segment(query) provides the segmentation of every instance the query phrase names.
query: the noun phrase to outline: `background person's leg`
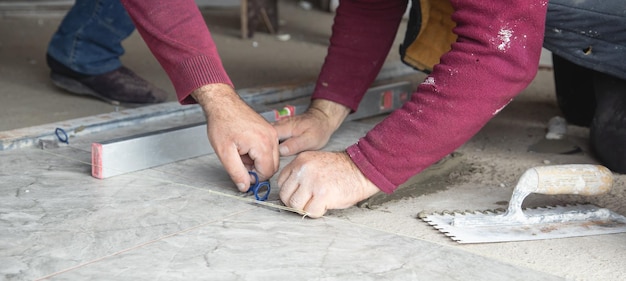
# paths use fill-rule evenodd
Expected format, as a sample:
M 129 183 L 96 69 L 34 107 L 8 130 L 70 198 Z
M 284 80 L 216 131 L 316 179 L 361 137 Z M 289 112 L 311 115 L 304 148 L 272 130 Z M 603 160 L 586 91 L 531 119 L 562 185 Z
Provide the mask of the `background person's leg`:
M 47 61 L 51 71 L 51 79 L 55 85 L 72 93 L 76 94 L 93 96 L 114 104 L 148 104 L 161 102 L 166 100 L 168 94 L 137 75 L 129 69 L 123 66 L 119 58 L 125 53 L 121 44 L 135 29 L 134 24 L 119 0 L 77 0 L 63 20 L 57 31 L 53 36 L 47 49 Z
M 568 61 L 557 55 L 553 54 L 552 56 L 557 103 L 564 117 L 568 123 L 575 125 L 589 127 L 595 112 L 595 104 L 596 104 L 592 77 L 595 71 L 579 66 Z
M 597 72 L 593 78 L 597 103 L 596 112 L 590 128 L 590 141 L 593 149 L 600 162 L 615 172 L 626 174 L 626 80 Z
M 74 71 L 86 75 L 97 75 L 112 71 L 122 66 L 119 57 L 125 53 L 121 44 L 134 30 L 134 26 L 129 16 L 119 0 L 77 0 L 75 4 L 70 10 L 53 36 L 48 48 L 48 55 L 53 59 Z
M 626 6 L 622 0 L 598 0 L 588 1 L 550 0 L 548 7 L 544 43 L 544 47 L 553 52 L 556 91 L 558 103 L 567 121 L 572 124 L 590 127 L 590 141 L 592 149 L 601 163 L 616 173 L 626 173 L 626 31 Z

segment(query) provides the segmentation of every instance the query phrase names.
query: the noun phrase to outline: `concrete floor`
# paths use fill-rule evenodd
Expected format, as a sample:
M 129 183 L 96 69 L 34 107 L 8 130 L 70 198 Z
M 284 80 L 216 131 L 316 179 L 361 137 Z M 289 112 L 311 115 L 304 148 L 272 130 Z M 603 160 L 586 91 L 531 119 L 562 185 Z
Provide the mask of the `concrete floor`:
M 281 280 L 296 277 L 305 280 L 625 280 L 626 234 L 605 235 L 549 240 L 460 246 L 415 217 L 419 211 L 499 209 L 508 200 L 519 176 L 528 168 L 548 164 L 595 163 L 586 140 L 587 129 L 569 126 L 568 137 L 583 149 L 583 153 L 567 155 L 529 153 L 526 149 L 544 136 L 547 119 L 560 113 L 555 104 L 552 76 L 547 55 L 535 81 L 477 135 L 459 150 L 462 159 L 441 177 L 432 176 L 430 181 L 412 180 L 405 188 L 420 187 L 411 195 L 366 208 L 355 207 L 329 212 L 323 219 L 309 220 L 273 207 L 259 206 L 233 189 L 214 154 L 104 180 L 89 177 L 90 142 L 197 121 L 203 117 L 196 112 L 182 118 L 148 120 L 140 126 L 123 126 L 73 137 L 71 145 L 48 151 L 27 147 L 0 152 L 0 280 L 50 279 L 55 280 L 152 280 L 156 279 Z M 153 113 L 178 108 L 173 93 L 169 104 L 135 109 L 117 108 L 94 99 L 73 96 L 55 88 L 49 81 L 44 59 L 46 45 L 64 12 L 46 11 L 26 14 L 3 13 L 0 19 L 0 67 L 0 136 L 6 140 L 20 134 L 42 134 L 61 124 L 86 124 L 104 118 Z M 284 42 L 260 32 L 251 40 L 239 40 L 238 9 L 205 9 L 204 13 L 228 72 L 239 89 L 313 81 L 323 61 L 332 19 L 332 14 L 299 8 L 295 1 L 281 1 L 282 32 L 291 34 L 291 40 Z M 610 194 L 591 198 L 568 196 L 532 197 L 524 205 L 530 207 L 588 201 L 626 215 L 626 176 L 615 174 L 615 185 Z M 128 53 L 122 58 L 125 64 L 143 76 L 171 92 L 173 87 L 136 33 L 124 43 Z M 381 118 L 345 123 L 325 150 L 340 150 L 353 142 Z M 397 63 L 397 42 L 388 59 L 388 66 Z M 269 202 L 278 205 L 275 188 Z M 292 159 L 284 158 L 281 167 Z

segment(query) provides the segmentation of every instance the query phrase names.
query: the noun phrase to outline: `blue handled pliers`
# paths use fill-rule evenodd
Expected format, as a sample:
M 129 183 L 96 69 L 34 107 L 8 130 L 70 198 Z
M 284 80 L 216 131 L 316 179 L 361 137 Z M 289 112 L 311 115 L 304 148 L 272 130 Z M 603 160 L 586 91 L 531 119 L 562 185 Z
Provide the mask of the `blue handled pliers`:
M 260 201 L 264 201 L 268 198 L 270 191 L 271 190 L 269 181 L 264 181 L 260 182 L 258 176 L 255 172 L 249 170 L 249 174 L 253 176 L 255 180 L 254 184 L 250 186 L 248 192 L 253 192 L 255 196 L 256 199 Z

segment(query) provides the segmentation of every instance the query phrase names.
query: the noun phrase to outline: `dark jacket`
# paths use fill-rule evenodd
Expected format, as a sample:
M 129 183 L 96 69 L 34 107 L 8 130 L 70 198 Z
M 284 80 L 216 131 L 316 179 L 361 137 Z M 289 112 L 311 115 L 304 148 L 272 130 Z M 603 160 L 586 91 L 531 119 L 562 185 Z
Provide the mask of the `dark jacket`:
M 626 79 L 626 0 L 549 0 L 544 41 L 543 46 L 553 53 L 570 61 L 575 64 L 624 79 Z

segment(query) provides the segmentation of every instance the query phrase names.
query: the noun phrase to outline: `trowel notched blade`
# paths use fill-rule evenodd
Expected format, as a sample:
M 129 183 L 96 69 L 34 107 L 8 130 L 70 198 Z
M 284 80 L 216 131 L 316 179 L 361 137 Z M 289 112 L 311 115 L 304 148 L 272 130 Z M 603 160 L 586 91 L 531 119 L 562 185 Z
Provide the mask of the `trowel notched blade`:
M 603 210 L 610 215 L 606 217 L 583 220 L 569 219 L 565 214 L 562 221 L 545 223 L 526 223 L 513 220 L 509 223 L 505 223 L 473 225 L 455 225 L 454 220 L 461 217 L 476 220 L 484 219 L 489 220 L 495 217 L 502 217 L 504 211 L 464 212 L 447 212 L 427 214 L 419 213 L 420 218 L 453 240 L 459 243 L 485 243 L 550 239 L 595 235 L 621 233 L 626 232 L 626 217 L 605 209 L 589 204 L 582 205 L 555 206 L 524 209 L 524 214 L 528 217 L 539 217 L 546 214 L 563 213 L 561 214 L 592 212 Z

